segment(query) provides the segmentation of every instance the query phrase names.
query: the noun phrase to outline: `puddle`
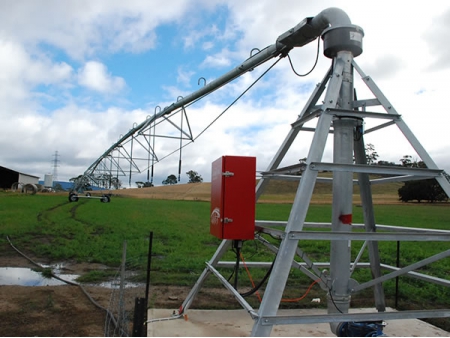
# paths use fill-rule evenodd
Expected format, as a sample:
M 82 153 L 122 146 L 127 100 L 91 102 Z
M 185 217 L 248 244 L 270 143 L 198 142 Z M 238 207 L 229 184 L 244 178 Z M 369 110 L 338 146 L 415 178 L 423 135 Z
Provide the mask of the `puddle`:
M 37 272 L 29 268 L 11 267 L 0 267 L 0 285 L 34 286 L 50 286 L 65 285 L 66 283 L 54 278 L 47 278 L 42 275 L 42 273 Z M 54 265 L 56 266 L 51 266 L 52 270 L 54 274 L 60 278 L 73 283 L 80 275 L 70 274 L 63 274 L 61 272 L 65 265 Z M 85 285 L 95 286 L 112 289 L 120 289 L 120 281 L 115 280 L 113 281 L 107 281 L 99 283 L 90 283 Z M 124 288 L 132 288 L 144 286 L 146 284 L 124 281 Z M 43 266 L 46 267 L 50 267 L 50 266 Z
M 67 284 L 59 280 L 52 278 L 46 278 L 40 273 L 28 268 L 8 267 L 0 267 L 0 285 L 7 285 L 30 286 L 49 286 L 62 285 Z M 79 275 L 67 274 L 58 274 L 54 273 L 59 277 L 65 280 L 74 282 Z

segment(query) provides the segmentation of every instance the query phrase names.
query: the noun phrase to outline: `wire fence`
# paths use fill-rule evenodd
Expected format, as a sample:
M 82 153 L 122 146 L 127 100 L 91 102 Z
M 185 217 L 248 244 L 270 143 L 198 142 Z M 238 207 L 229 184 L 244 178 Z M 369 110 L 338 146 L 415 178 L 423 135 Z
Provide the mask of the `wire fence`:
M 138 261 L 142 261 L 142 258 L 126 258 L 126 242 L 124 242 L 122 258 L 122 262 L 115 275 L 112 280 L 104 286 L 111 288 L 111 294 L 108 308 L 110 315 L 106 317 L 104 331 L 104 337 L 121 337 L 136 336 L 136 331 L 133 331 L 134 327 L 136 299 L 145 299 L 139 297 L 145 297 L 146 288 L 145 284 L 132 282 L 133 277 L 137 274 L 136 268 L 138 266 Z M 142 309 L 146 311 L 146 305 Z M 146 336 L 146 332 L 141 335 Z

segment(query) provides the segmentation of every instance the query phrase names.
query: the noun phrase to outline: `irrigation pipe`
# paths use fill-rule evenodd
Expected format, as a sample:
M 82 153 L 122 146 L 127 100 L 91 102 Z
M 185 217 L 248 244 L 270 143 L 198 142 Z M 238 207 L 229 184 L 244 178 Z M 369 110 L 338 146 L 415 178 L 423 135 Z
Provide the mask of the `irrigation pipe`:
M 65 280 L 55 275 L 51 272 L 50 276 L 72 286 L 78 286 L 86 296 L 92 304 L 93 304 L 98 308 L 106 312 L 107 316 L 109 316 L 111 319 L 113 323 L 116 328 L 119 328 L 118 325 L 117 321 L 112 313 L 107 309 L 103 307 L 94 300 L 84 288 L 81 284 L 80 284 Z M 5 236 L 8 241 L 10 245 L 14 250 L 33 264 L 40 268 L 41 269 L 45 269 L 45 268 L 33 260 L 14 246 L 9 237 L 10 236 Z

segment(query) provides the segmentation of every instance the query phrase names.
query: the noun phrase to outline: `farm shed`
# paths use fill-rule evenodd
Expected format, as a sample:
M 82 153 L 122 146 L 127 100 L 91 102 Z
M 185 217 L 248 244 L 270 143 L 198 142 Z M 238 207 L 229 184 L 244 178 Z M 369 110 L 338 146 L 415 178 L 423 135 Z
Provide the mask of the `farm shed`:
M 29 184 L 38 184 L 39 178 L 38 176 L 31 175 L 19 172 L 2 166 L 0 166 L 0 189 L 10 189 L 13 184 L 18 182 L 24 184 L 22 185 Z

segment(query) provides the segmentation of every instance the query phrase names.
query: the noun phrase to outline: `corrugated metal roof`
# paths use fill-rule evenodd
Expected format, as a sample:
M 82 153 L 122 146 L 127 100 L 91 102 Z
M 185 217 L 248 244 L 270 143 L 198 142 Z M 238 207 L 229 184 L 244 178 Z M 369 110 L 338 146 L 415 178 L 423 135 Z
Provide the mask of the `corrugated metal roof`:
M 36 178 L 40 178 L 41 177 L 25 173 L 12 169 L 2 166 L 0 166 L 0 168 L 1 168 L 15 172 L 19 174 L 28 176 Z

